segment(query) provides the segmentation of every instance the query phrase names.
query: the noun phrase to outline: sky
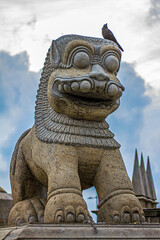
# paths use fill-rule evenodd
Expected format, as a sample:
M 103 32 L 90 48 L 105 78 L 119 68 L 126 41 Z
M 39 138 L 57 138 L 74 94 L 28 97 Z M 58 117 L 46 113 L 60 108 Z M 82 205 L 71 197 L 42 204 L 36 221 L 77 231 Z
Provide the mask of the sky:
M 120 71 L 118 77 L 125 87 L 125 91 L 121 99 L 121 104 L 118 110 L 107 118 L 111 130 L 121 145 L 121 152 L 130 178 L 132 178 L 134 159 L 134 154 L 136 147 L 139 155 L 143 152 L 145 163 L 148 155 L 150 156 L 151 167 L 156 189 L 157 198 L 160 202 L 160 183 L 159 179 L 160 173 L 160 128 L 159 124 L 160 120 L 160 46 L 159 42 L 160 36 L 160 0 L 136 0 L 132 1 L 124 0 L 76 0 L 6 0 L 4 1 L 0 0 L 0 7 L 1 11 L 0 18 L 0 184 L 6 191 L 10 192 L 9 168 L 11 156 L 17 140 L 22 133 L 33 125 L 34 121 L 34 111 L 36 95 L 40 76 L 46 54 L 52 40 L 57 38 L 65 34 L 76 34 L 94 37 L 101 37 L 101 29 L 104 23 L 108 23 L 108 27 L 112 30 L 118 41 L 124 50 Z M 91 210 L 96 209 L 96 200 L 87 198 L 97 196 L 93 188 L 84 192 L 84 196 Z

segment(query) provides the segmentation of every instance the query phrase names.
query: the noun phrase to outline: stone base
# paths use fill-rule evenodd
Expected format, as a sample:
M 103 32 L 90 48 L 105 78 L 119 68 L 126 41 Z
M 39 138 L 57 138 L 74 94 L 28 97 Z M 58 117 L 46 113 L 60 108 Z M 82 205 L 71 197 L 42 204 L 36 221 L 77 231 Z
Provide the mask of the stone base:
M 160 224 L 146 224 L 140 225 L 136 224 L 126 225 L 115 225 L 115 226 L 99 224 L 94 224 L 99 232 L 95 233 L 93 227 L 89 224 L 58 224 L 60 225 L 54 224 L 31 224 L 29 225 L 25 225 L 18 227 L 0 228 L 0 240 L 14 240 L 21 239 L 25 240 L 32 239 L 47 240 L 56 239 L 54 240 L 63 239 L 87 239 L 85 240 L 94 239 L 105 239 L 109 240 L 114 239 L 114 240 L 119 239 L 135 239 L 139 240 L 144 239 L 150 240 L 152 239 L 156 240 L 160 239 Z

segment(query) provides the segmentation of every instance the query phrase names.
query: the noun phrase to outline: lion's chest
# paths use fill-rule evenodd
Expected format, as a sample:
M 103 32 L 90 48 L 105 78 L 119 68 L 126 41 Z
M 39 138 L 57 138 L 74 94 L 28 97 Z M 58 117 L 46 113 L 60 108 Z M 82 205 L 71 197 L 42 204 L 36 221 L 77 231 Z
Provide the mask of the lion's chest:
M 68 146 L 61 144 L 48 144 L 41 141 L 36 137 L 33 130 L 33 135 L 31 147 L 32 151 L 32 157 L 26 159 L 30 167 L 39 181 L 40 181 L 45 185 L 47 185 L 47 176 L 51 175 L 56 176 L 58 171 L 62 171 L 63 174 L 68 171 L 69 173 L 72 172 L 78 173 L 81 182 L 82 190 L 92 186 L 93 181 L 98 167 L 99 167 L 105 149 L 99 148 L 85 147 L 77 146 Z
M 103 152 L 106 150 L 102 149 L 94 148 L 82 147 L 78 147 L 80 148 L 75 148 L 77 149 L 78 157 L 78 171 L 82 187 L 82 189 L 85 189 L 92 186 L 94 178 L 94 177 L 99 166 L 102 158 Z

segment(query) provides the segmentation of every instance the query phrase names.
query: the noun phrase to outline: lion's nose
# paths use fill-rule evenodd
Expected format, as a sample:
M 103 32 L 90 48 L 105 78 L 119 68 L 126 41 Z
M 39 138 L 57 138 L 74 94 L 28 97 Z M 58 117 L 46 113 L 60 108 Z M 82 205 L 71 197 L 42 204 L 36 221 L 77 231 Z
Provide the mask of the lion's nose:
M 96 64 L 92 66 L 92 70 L 89 75 L 90 77 L 95 79 L 98 80 L 109 80 L 109 76 L 107 75 L 103 69 L 99 64 Z

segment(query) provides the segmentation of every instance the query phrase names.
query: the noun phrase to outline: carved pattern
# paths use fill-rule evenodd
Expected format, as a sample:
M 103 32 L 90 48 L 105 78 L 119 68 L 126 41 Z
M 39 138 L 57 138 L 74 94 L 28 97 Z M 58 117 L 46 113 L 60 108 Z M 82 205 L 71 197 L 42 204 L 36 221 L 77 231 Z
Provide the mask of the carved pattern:
M 47 200 L 48 200 L 52 197 L 58 194 L 67 193 L 72 193 L 77 194 L 81 196 L 82 196 L 82 192 L 80 190 L 71 188 L 64 188 L 62 189 L 58 189 L 49 194 Z
M 71 41 L 72 39 L 77 40 L 83 40 L 88 42 L 94 45 L 103 45 L 105 44 L 118 47 L 117 44 L 112 41 L 111 41 L 107 39 L 98 38 L 88 37 L 77 35 L 66 35 L 62 37 L 61 37 L 56 40 L 57 46 L 61 56 L 62 54 L 64 50 L 64 49 L 70 40 Z

